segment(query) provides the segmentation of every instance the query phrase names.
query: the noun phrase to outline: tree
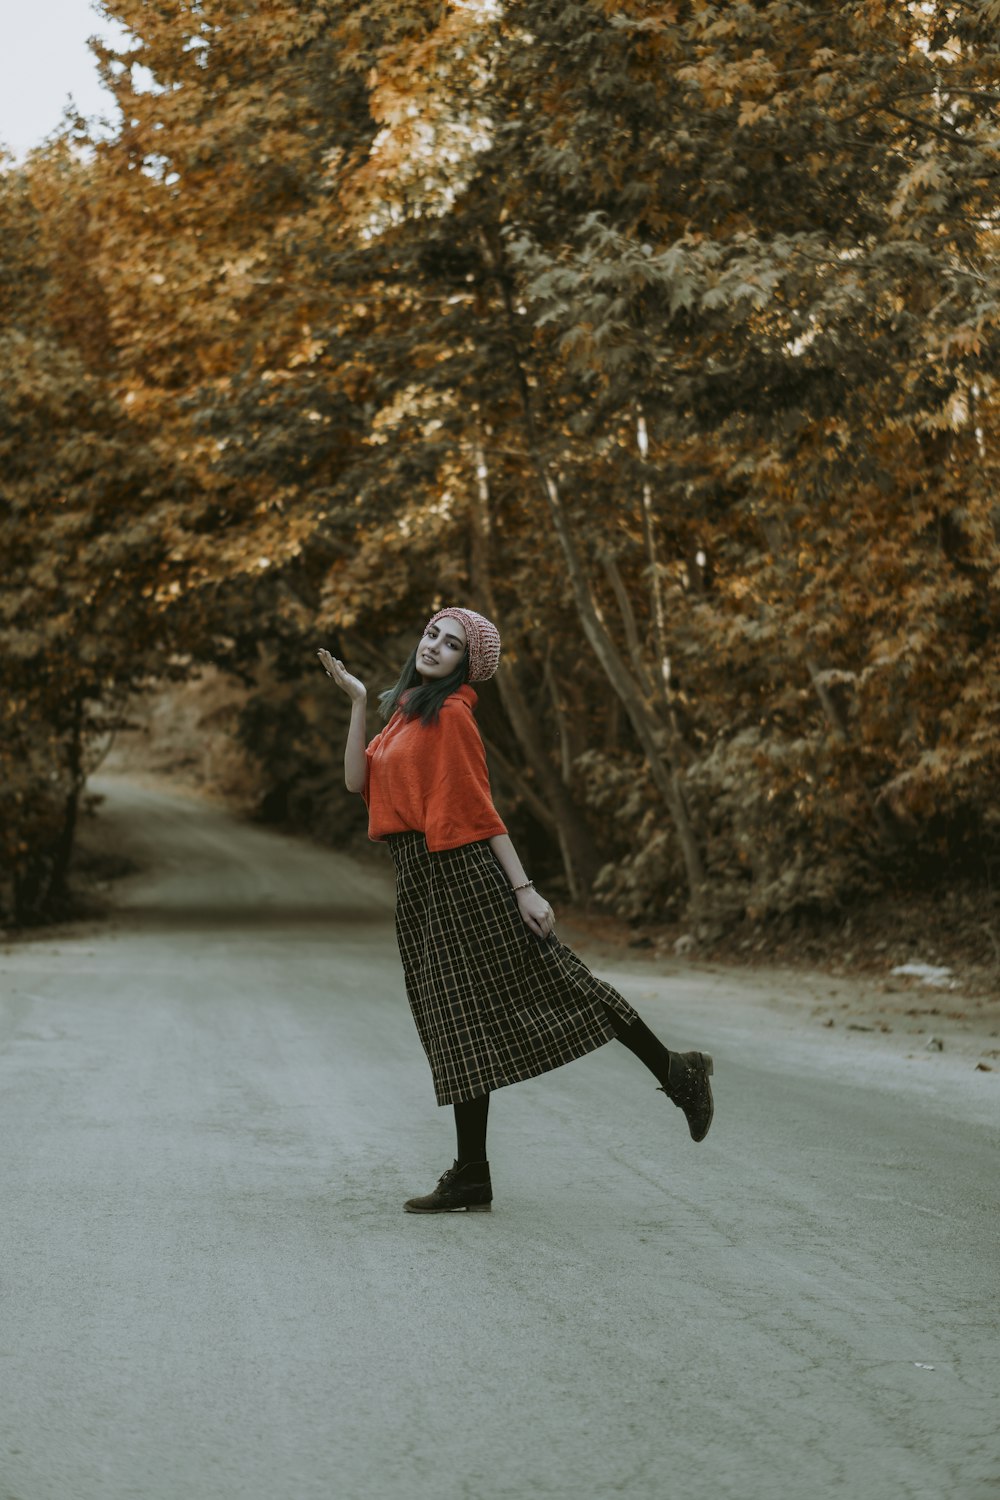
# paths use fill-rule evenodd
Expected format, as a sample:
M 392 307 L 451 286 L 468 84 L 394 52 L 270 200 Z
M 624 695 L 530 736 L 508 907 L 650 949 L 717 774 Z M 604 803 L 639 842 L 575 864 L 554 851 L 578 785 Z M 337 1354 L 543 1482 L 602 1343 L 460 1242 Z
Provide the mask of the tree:
M 527 830 L 556 838 L 570 889 L 596 889 L 631 917 L 688 909 L 701 929 L 848 901 L 894 871 L 915 879 L 933 858 L 995 857 L 1000 676 L 996 662 L 998 527 L 994 496 L 997 99 L 990 5 L 758 0 L 751 5 L 624 3 L 395 4 L 146 5 L 118 0 L 107 9 L 135 38 L 126 51 L 98 50 L 124 124 L 78 173 L 94 318 L 85 328 L 26 220 L 15 223 L 21 267 L 53 330 L 26 384 L 58 353 L 95 382 L 59 428 L 83 432 L 99 386 L 107 427 L 143 474 L 120 472 L 144 533 L 135 556 L 173 647 L 239 671 L 258 688 L 247 719 L 275 782 L 269 806 L 332 832 L 345 826 L 324 762 L 337 714 L 308 687 L 316 634 L 328 631 L 366 674 L 381 673 L 425 610 L 461 597 L 497 617 L 507 644 L 495 702 L 484 694 L 483 728 Z
M 94 241 L 86 172 L 58 145 L 0 178 L 2 349 L 7 376 L 0 398 L 0 454 L 4 477 L 0 508 L 0 550 L 4 563 L 0 603 L 0 657 L 4 690 L 0 729 L 1 849 L 4 878 L 0 898 L 19 924 L 65 912 L 69 861 L 90 741 L 113 726 L 126 692 L 163 660 L 165 645 L 159 626 L 163 597 L 169 597 L 170 574 L 160 512 L 149 497 L 152 463 L 147 434 L 113 396 L 113 349 L 108 341 L 105 306 L 93 271 Z M 171 477 L 157 465 L 156 484 L 162 494 Z

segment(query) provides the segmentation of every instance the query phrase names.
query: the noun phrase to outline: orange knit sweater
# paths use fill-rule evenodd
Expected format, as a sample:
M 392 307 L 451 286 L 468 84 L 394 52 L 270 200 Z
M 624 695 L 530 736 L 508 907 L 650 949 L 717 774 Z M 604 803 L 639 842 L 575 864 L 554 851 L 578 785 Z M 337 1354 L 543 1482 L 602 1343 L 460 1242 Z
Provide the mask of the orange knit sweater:
M 422 831 L 429 851 L 442 851 L 508 832 L 492 802 L 484 747 L 473 713 L 477 698 L 475 690 L 466 683 L 444 701 L 437 724 L 423 725 L 419 718 L 408 719 L 398 711 L 367 747 L 364 798 L 369 810 L 369 838 L 379 841 L 392 832 Z

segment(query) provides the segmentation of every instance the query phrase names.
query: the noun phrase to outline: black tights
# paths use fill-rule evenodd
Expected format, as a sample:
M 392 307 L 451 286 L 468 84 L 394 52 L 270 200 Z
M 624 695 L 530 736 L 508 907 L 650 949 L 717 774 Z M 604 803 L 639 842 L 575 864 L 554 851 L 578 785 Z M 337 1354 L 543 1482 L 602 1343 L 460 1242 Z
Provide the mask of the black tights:
M 609 1007 L 604 1005 L 606 1018 L 614 1031 L 617 1039 L 637 1057 L 657 1079 L 662 1088 L 667 1086 L 670 1055 L 668 1050 L 638 1016 L 631 1023 L 627 1023 Z
M 486 1140 L 490 1094 L 486 1093 L 470 1100 L 454 1103 L 457 1140 L 457 1160 L 459 1167 L 472 1163 L 486 1162 Z
M 667 1086 L 670 1053 L 639 1017 L 629 1024 L 609 1007 L 604 1005 L 605 1016 L 616 1036 L 655 1076 L 662 1087 Z M 490 1095 L 488 1093 L 472 1099 L 454 1104 L 457 1139 L 457 1160 L 459 1166 L 486 1161 L 486 1141 Z

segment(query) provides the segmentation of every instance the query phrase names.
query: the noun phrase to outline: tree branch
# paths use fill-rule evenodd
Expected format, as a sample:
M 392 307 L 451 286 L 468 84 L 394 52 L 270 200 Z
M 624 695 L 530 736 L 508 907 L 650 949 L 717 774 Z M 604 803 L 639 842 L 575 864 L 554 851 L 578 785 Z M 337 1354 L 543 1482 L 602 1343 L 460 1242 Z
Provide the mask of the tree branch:
M 916 128 L 927 130 L 943 139 L 965 147 L 977 147 L 980 143 L 938 126 L 930 122 L 895 109 L 887 104 L 880 104 L 874 107 L 882 111 L 908 123 Z

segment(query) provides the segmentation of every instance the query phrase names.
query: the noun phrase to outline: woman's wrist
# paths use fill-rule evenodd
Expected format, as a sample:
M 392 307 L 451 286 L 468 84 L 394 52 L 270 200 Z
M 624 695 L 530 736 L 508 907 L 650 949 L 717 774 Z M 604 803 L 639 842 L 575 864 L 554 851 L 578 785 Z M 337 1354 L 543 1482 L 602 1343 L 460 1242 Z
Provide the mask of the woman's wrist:
M 533 881 L 527 880 L 521 883 L 513 885 L 512 888 L 513 892 L 516 893 L 528 889 L 534 889 Z

